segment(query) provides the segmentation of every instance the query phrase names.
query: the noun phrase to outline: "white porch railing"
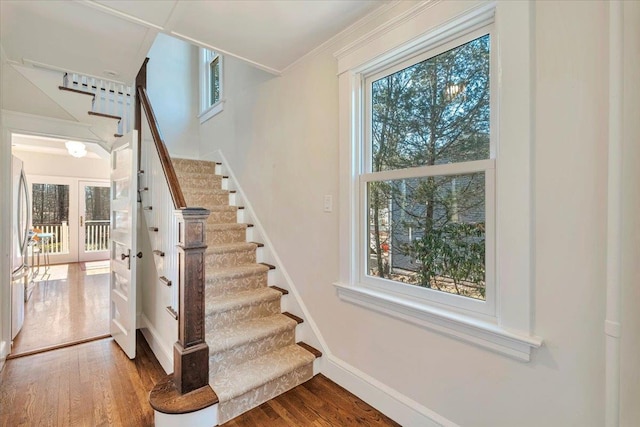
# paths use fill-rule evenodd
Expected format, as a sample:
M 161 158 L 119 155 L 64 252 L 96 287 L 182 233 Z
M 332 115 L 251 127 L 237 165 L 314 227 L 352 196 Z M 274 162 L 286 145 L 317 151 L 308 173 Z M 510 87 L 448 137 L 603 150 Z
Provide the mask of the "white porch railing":
M 92 111 L 96 113 L 120 117 L 121 119 L 118 126 L 118 133 L 124 135 L 132 129 L 133 88 L 120 82 L 88 76 L 76 73 L 65 73 L 63 80 L 63 86 L 69 88 L 91 93 L 95 95 L 93 103 Z
M 109 220 L 104 221 L 85 221 L 85 252 L 90 252 L 105 251 L 109 249 L 110 224 Z
M 50 255 L 66 254 L 69 253 L 69 224 L 65 221 L 60 224 L 34 224 L 33 228 L 39 230 L 39 233 L 50 235 L 43 239 L 42 244 L 46 246 L 46 249 Z M 109 220 L 104 221 L 86 221 L 85 228 L 84 251 L 89 252 L 105 251 L 109 249 L 110 224 Z
M 33 228 L 39 230 L 40 233 L 51 234 L 51 236 L 44 240 L 42 244 L 47 246 L 49 254 L 64 254 L 69 252 L 69 228 L 67 222 L 64 221 L 60 224 L 33 224 Z

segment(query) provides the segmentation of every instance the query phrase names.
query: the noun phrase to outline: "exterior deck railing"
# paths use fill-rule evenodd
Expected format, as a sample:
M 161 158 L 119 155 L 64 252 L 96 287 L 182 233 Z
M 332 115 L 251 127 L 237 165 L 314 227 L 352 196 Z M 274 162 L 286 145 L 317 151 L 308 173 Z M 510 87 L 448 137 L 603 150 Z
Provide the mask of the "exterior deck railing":
M 59 224 L 33 224 L 33 230 L 39 230 L 38 233 L 49 235 L 40 243 L 45 246 L 50 255 L 67 254 L 70 250 L 69 227 L 68 222 L 64 221 Z M 84 251 L 89 252 L 105 251 L 109 249 L 110 224 L 110 220 L 90 220 L 85 222 L 85 228 Z M 41 238 L 36 238 L 36 242 Z

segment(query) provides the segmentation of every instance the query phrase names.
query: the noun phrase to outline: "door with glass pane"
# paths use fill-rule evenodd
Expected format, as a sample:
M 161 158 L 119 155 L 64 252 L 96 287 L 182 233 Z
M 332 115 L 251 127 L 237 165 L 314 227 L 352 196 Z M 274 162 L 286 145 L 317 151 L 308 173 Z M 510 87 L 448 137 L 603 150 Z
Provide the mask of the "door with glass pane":
M 109 258 L 110 216 L 110 187 L 109 182 L 80 181 L 78 194 L 79 196 L 79 222 L 78 261 L 83 262 L 88 261 L 105 260 Z
M 45 259 L 52 264 L 78 262 L 78 235 L 77 226 L 78 222 L 77 181 L 69 178 L 41 176 L 27 176 L 30 183 L 30 198 L 32 202 L 32 221 L 31 225 L 33 234 L 28 247 L 29 264 L 35 267 L 44 263 Z

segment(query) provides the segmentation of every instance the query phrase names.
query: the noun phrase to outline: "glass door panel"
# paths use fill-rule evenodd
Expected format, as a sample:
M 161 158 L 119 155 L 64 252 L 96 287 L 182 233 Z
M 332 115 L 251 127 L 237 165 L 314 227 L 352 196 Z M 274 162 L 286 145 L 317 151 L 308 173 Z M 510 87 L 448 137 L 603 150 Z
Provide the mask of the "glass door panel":
M 71 201 L 74 196 L 71 185 L 67 183 L 62 183 L 66 180 L 44 179 L 35 179 L 31 185 L 32 217 L 31 229 L 34 233 L 29 245 L 30 264 L 35 267 L 45 262 L 49 263 L 72 262 L 77 258 L 75 251 L 75 232 L 70 227 L 70 220 L 73 216 L 74 205 Z
M 89 182 L 81 181 L 79 191 L 80 198 L 79 239 L 79 262 L 85 261 L 106 260 L 109 256 L 110 216 L 110 188 L 108 182 Z

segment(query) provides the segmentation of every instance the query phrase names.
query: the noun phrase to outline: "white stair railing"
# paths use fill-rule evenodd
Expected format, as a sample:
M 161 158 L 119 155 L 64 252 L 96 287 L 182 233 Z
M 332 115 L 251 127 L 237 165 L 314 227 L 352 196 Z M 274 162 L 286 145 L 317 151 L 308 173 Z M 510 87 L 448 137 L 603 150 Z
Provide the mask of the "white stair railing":
M 77 73 L 65 73 L 63 79 L 63 86 L 67 88 L 94 94 L 92 112 L 104 115 L 120 117 L 117 134 L 122 135 L 130 131 L 132 127 L 133 91 L 132 87 L 116 81 L 84 75 Z

